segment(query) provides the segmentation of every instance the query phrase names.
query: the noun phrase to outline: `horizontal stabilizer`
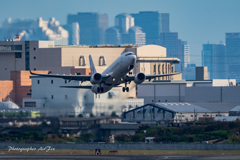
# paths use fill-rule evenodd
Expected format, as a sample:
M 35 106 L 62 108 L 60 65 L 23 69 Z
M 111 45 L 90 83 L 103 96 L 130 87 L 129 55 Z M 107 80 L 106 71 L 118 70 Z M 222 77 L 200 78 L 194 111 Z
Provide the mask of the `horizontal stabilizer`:
M 59 86 L 62 88 L 78 88 L 87 89 L 91 89 L 91 86 Z

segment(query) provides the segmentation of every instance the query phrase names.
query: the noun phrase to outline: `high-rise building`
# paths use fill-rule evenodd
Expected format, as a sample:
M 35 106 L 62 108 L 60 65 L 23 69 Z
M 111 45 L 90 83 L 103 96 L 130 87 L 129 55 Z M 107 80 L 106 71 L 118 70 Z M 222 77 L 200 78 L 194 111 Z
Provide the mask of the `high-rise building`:
M 132 27 L 129 29 L 128 38 L 128 42 L 131 44 L 135 44 L 141 46 L 146 44 L 145 35 L 145 33 L 143 33 L 141 27 L 135 26 L 136 27 Z
M 121 38 L 120 28 L 118 27 L 114 27 L 116 26 L 108 28 L 105 32 L 105 37 L 104 35 L 105 39 L 105 44 L 110 45 L 119 45 L 121 44 L 121 40 L 122 36 Z
M 169 32 L 169 13 L 160 13 L 156 11 L 143 11 L 145 12 L 134 13 L 136 14 L 131 14 L 134 18 L 134 22 L 136 26 L 140 26 L 143 30 L 144 33 L 146 33 L 146 44 L 159 44 L 160 38 L 160 33 L 167 32 Z
M 170 57 L 176 57 L 180 59 L 180 64 L 175 65 L 175 70 L 179 72 L 181 72 L 183 70 L 184 64 L 184 58 L 182 46 L 182 42 L 179 38 L 178 40 L 178 33 L 176 32 L 165 32 L 160 34 L 160 45 L 167 48 L 167 56 Z
M 189 46 L 186 41 L 181 41 L 182 45 L 181 43 L 181 48 L 182 52 L 181 50 L 179 57 L 181 61 L 180 64 L 181 69 L 182 73 L 182 77 L 183 79 L 187 79 L 189 77 L 186 77 L 186 69 L 187 67 L 190 63 L 190 53 Z
M 72 37 L 71 35 L 72 40 L 72 44 L 75 45 L 79 45 L 80 37 L 79 39 L 80 34 L 79 25 L 76 21 L 75 23 L 72 23 L 72 35 L 71 33 Z
M 124 13 L 120 14 L 115 17 L 115 26 L 121 28 L 121 33 L 123 34 L 127 34 L 129 29 L 134 26 L 134 19 L 131 15 Z
M 226 33 L 226 58 L 228 73 L 227 78 L 230 79 L 236 79 L 237 82 L 240 82 L 240 48 L 240 33 Z
M 108 27 L 108 18 L 107 14 L 102 14 L 90 12 L 80 12 L 77 14 L 69 14 L 67 17 L 67 24 L 70 25 L 75 22 L 76 22 L 79 24 L 80 32 L 80 44 L 85 45 L 93 45 L 104 44 L 104 33 L 105 31 Z
M 145 33 L 143 32 L 141 27 L 135 26 L 134 25 L 134 18 L 129 14 L 124 13 L 117 15 L 115 18 L 115 26 L 113 27 L 108 28 L 105 32 L 105 44 L 113 45 L 128 44 L 132 44 L 141 46 L 146 44 L 145 35 Z
M 185 69 L 184 74 L 185 81 L 186 80 L 196 80 L 196 64 L 188 64 Z
M 211 79 L 223 79 L 227 78 L 226 58 L 226 46 L 223 44 L 203 44 L 202 57 L 202 66 L 206 66 L 208 67 L 209 77 Z

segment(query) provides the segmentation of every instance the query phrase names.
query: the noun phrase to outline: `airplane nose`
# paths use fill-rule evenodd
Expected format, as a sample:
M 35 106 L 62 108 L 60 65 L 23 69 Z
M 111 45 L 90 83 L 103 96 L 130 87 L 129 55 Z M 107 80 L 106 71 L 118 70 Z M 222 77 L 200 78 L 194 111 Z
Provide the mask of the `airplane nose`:
M 129 58 L 131 64 L 135 64 L 136 62 L 136 55 L 130 55 Z

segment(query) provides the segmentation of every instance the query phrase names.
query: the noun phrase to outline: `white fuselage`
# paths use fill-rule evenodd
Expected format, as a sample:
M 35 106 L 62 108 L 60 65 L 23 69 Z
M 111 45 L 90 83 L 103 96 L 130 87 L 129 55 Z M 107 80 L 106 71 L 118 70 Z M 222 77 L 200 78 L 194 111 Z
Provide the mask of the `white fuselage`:
M 99 94 L 108 92 L 110 90 L 114 87 L 122 83 L 123 83 L 124 78 L 131 69 L 133 69 L 136 63 L 136 56 L 134 53 L 130 52 L 126 52 L 117 58 L 102 74 L 103 75 L 109 75 L 109 76 L 103 83 L 99 84 L 92 85 L 92 89 L 91 87 L 92 92 Z M 100 86 L 103 87 L 103 92 L 99 92 L 98 89 Z

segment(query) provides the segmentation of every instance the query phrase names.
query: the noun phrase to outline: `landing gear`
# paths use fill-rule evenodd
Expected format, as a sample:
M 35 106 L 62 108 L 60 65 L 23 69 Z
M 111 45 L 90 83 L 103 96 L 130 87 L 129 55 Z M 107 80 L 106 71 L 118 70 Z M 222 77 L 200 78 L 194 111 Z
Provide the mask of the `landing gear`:
M 124 91 L 129 92 L 129 87 L 127 87 L 127 82 L 125 82 L 125 87 L 122 88 L 122 91 L 124 92 L 126 92 Z
M 129 87 L 123 87 L 122 90 L 123 92 L 127 91 L 125 92 L 129 92 Z
M 97 90 L 98 93 L 103 92 L 104 92 L 104 88 L 102 87 L 98 87 Z

